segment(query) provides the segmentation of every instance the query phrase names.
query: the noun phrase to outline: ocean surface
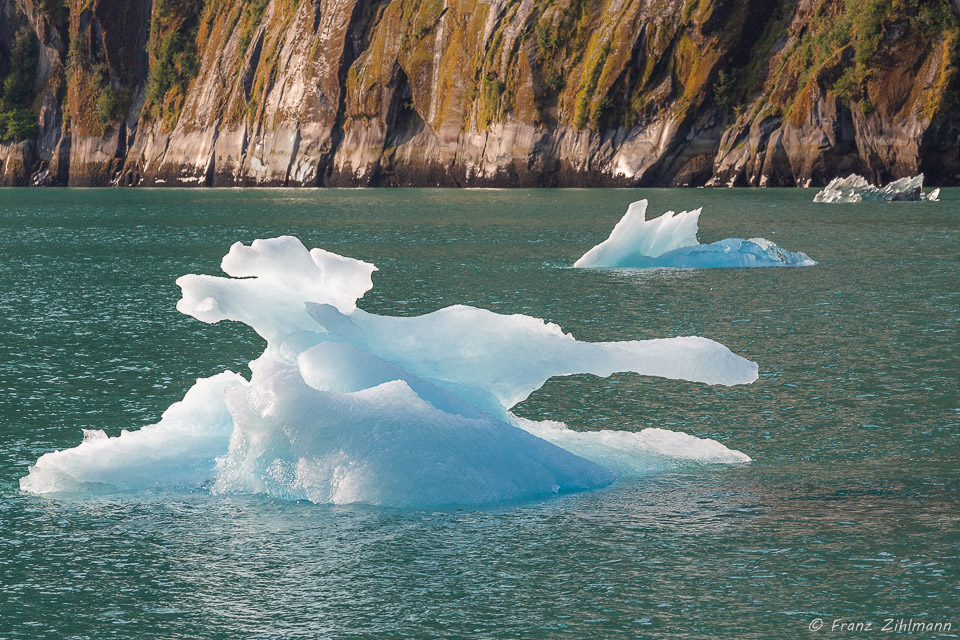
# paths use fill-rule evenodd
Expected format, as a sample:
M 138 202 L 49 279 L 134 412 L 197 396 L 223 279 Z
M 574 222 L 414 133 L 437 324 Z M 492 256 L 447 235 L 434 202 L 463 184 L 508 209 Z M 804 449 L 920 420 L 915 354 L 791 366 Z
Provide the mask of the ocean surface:
M 944 190 L 941 203 L 815 205 L 811 190 L 23 190 L 0 190 L 0 638 L 491 638 L 773 638 L 878 635 L 888 619 L 952 626 L 945 633 L 892 632 L 917 637 L 960 637 L 960 189 Z M 415 315 L 458 303 L 546 318 L 586 341 L 702 335 L 760 364 L 760 379 L 752 385 L 728 388 L 626 375 L 553 379 L 516 410 L 525 418 L 562 420 L 577 430 L 667 428 L 715 439 L 754 458 L 745 465 L 681 466 L 597 491 L 498 507 L 418 511 L 280 501 L 259 496 L 164 493 L 46 497 L 21 493 L 18 482 L 41 454 L 79 444 L 82 429 L 104 429 L 110 436 L 154 422 L 199 377 L 244 367 L 264 346 L 250 328 L 234 323 L 208 326 L 176 312 L 178 275 L 219 272 L 219 260 L 233 241 L 294 234 L 307 244 L 375 263 L 380 269 L 360 307 L 376 313 Z M 650 214 L 701 207 L 700 242 L 759 235 L 821 262 L 809 268 L 621 271 L 569 269 L 574 260 L 608 235 L 631 201 L 648 197 Z M 842 631 L 836 624 L 869 623 L 872 630 Z

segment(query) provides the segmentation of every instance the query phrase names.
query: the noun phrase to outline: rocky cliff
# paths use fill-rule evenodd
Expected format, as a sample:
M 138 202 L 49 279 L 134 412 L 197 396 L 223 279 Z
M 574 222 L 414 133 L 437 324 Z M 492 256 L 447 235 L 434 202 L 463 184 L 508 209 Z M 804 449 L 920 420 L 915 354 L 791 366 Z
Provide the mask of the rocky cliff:
M 465 186 L 712 185 L 819 185 L 838 175 L 856 171 L 879 181 L 924 171 L 930 184 L 960 184 L 960 0 L 0 0 L 0 185 L 461 185 Z

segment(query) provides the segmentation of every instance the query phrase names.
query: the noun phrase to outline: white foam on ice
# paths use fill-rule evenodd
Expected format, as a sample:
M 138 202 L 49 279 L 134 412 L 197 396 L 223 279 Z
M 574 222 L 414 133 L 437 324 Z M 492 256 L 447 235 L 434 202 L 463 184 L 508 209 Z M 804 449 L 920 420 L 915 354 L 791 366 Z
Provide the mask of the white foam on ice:
M 608 238 L 585 253 L 573 266 L 583 268 L 654 268 L 663 267 L 696 268 L 768 267 L 779 266 L 811 266 L 817 263 L 804 253 L 788 251 L 763 238 L 740 239 L 730 238 L 708 244 L 700 244 L 697 239 L 698 225 L 701 209 L 677 213 L 670 211 L 652 220 L 646 220 L 647 200 L 640 200 L 631 204 Z
M 415 318 L 379 316 L 357 309 L 356 302 L 372 285 L 373 265 L 318 250 L 309 251 L 295 238 L 285 237 L 234 245 L 222 263 L 230 278 L 189 274 L 177 280 L 183 292 L 178 309 L 207 323 L 233 319 L 250 325 L 269 342 L 264 353 L 250 364 L 251 381 L 229 371 L 197 382 L 181 402 L 170 407 L 157 424 L 111 438 L 100 431 L 87 432 L 78 447 L 43 455 L 21 481 L 21 489 L 37 493 L 73 491 L 134 491 L 153 488 L 200 489 L 221 493 L 250 492 L 323 503 L 364 503 L 404 507 L 486 503 L 531 498 L 598 487 L 622 477 L 686 463 L 743 462 L 750 458 L 715 441 L 666 430 L 576 432 L 559 423 L 537 423 L 517 418 L 508 411 L 551 377 L 585 372 L 600 376 L 625 372 L 725 385 L 750 383 L 757 378 L 757 366 L 718 343 L 699 337 L 601 343 L 579 342 L 554 324 L 523 315 L 503 315 L 467 306 L 453 306 Z
M 902 178 L 891 182 L 881 188 L 871 184 L 862 176 L 852 174 L 845 178 L 835 178 L 823 189 L 815 195 L 814 202 L 821 203 L 847 203 L 870 202 L 911 201 L 938 201 L 940 192 L 939 187 L 926 195 L 923 190 L 924 176 L 921 172 L 918 176 Z

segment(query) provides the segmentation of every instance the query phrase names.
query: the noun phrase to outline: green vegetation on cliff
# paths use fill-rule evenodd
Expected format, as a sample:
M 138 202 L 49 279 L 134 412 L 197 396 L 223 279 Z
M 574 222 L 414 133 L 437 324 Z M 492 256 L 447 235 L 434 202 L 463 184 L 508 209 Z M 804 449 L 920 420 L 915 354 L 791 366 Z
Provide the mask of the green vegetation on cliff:
M 150 67 L 147 83 L 147 102 L 144 110 L 152 116 L 163 120 L 165 126 L 172 126 L 182 108 L 189 82 L 196 76 L 199 70 L 197 35 L 200 23 L 200 16 L 206 0 L 157 0 L 154 4 L 148 48 Z
M 19 145 L 22 161 L 0 165 L 0 174 L 17 165 L 21 182 L 48 162 L 64 176 L 77 170 L 75 152 L 102 154 L 90 180 L 197 184 L 282 183 L 295 180 L 304 184 L 443 183 L 539 184 L 538 180 L 592 184 L 799 184 L 822 181 L 835 171 L 857 170 L 877 180 L 922 170 L 960 182 L 960 103 L 960 13 L 954 0 L 506 0 L 494 3 L 470 0 L 8 0 L 0 30 L 0 142 L 36 136 L 38 114 L 44 114 L 45 145 Z M 57 166 L 51 157 L 58 121 L 61 135 L 88 141 L 60 148 L 72 156 Z
M 0 46 L 0 142 L 17 141 L 32 137 L 38 133 L 37 112 L 35 105 L 35 86 L 39 44 L 32 30 L 22 23 L 16 30 L 10 50 L 6 51 Z
M 127 87 L 122 87 L 112 79 L 103 49 L 93 52 L 87 33 L 79 32 L 71 39 L 68 54 L 68 68 L 71 80 L 76 90 L 77 104 L 73 105 L 73 111 L 89 125 L 96 123 L 102 133 L 111 124 L 121 119 L 129 104 L 131 89 Z
M 859 102 L 859 109 L 866 114 L 873 110 L 875 101 L 883 96 L 870 96 L 868 84 L 893 61 L 913 55 L 915 50 L 929 48 L 945 41 L 948 49 L 945 62 L 947 74 L 952 77 L 957 65 L 960 23 L 949 0 L 845 0 L 841 2 L 821 0 L 812 11 L 801 35 L 795 39 L 791 47 L 780 55 L 776 71 L 770 82 L 774 87 L 771 93 L 772 103 L 782 106 L 795 122 L 806 115 L 809 91 L 812 83 L 822 83 L 847 106 Z

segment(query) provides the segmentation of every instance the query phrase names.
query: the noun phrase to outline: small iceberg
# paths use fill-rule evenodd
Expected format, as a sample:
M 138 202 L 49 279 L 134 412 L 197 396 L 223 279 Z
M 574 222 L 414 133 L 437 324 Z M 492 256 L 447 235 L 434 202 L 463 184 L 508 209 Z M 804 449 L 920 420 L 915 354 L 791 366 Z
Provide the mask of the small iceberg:
M 934 202 L 939 200 L 940 189 L 936 188 L 928 194 L 924 194 L 923 187 L 924 176 L 922 173 L 916 176 L 898 179 L 880 188 L 870 184 L 864 177 L 854 174 L 844 178 L 835 178 L 822 190 L 814 198 L 814 202 L 823 203 L 889 202 L 894 201 L 929 201 Z
M 618 222 L 608 239 L 591 249 L 575 262 L 574 267 L 587 268 L 656 268 L 661 267 L 706 268 L 807 266 L 818 264 L 804 253 L 788 251 L 763 238 L 742 239 L 730 238 L 709 244 L 700 244 L 697 239 L 698 225 L 701 209 L 677 213 L 670 211 L 652 220 L 646 220 L 647 200 L 641 200 L 631 204 L 622 219 Z
M 535 422 L 515 417 L 509 410 L 552 377 L 583 373 L 606 377 L 618 371 L 719 385 L 751 384 L 757 377 L 757 365 L 716 342 L 699 337 L 596 343 L 580 342 L 556 325 L 526 315 L 505 315 L 459 304 L 417 317 L 382 316 L 362 311 L 355 304 L 372 286 L 374 265 L 317 249 L 307 250 L 297 238 L 287 236 L 233 245 L 221 264 L 228 277 L 189 274 L 177 280 L 183 294 L 176 308 L 202 322 L 239 321 L 253 327 L 267 342 L 266 351 L 250 364 L 250 380 L 229 370 L 199 381 L 154 424 L 110 438 L 101 430 L 87 430 L 77 447 L 43 454 L 20 481 L 21 490 L 34 493 L 104 493 L 173 490 L 266 494 L 276 498 L 338 504 L 359 503 L 397 507 L 472 505 L 530 499 L 601 487 L 621 478 L 688 464 L 749 462 L 749 457 L 718 442 L 668 430 L 578 432 L 559 422 Z

